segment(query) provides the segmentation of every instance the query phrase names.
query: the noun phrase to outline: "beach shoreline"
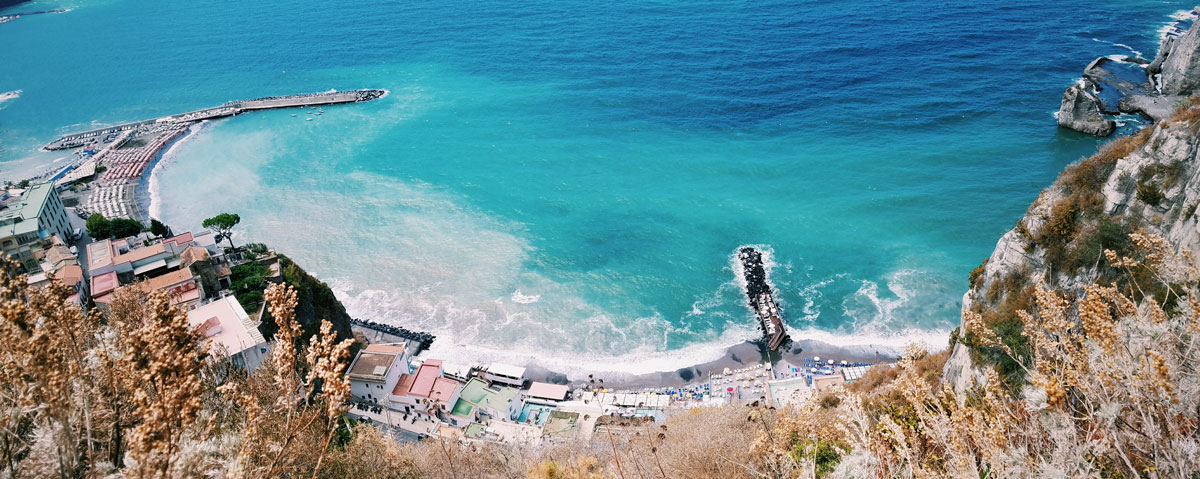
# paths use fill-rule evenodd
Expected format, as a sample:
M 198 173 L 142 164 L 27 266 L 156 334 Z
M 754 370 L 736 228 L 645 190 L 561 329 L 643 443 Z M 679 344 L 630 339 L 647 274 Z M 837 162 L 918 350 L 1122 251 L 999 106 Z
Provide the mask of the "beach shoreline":
M 820 357 L 822 361 L 832 360 L 839 365 L 843 360 L 850 363 L 883 364 L 895 362 L 900 356 L 893 346 L 877 345 L 841 346 L 813 339 L 799 339 L 786 344 L 779 352 L 766 355 L 759 340 L 747 340 L 723 348 L 720 357 L 675 369 L 645 372 L 632 372 L 593 370 L 572 365 L 568 367 L 560 361 L 550 361 L 534 357 L 521 361 L 510 361 L 514 365 L 526 368 L 524 379 L 541 382 L 568 385 L 573 387 L 630 391 L 665 388 L 683 388 L 706 383 L 713 374 L 725 374 L 727 370 L 750 368 L 766 363 L 772 364 L 773 368 L 796 367 L 815 357 Z M 361 324 L 356 324 L 352 327 L 371 343 L 403 342 L 401 337 L 393 337 Z M 418 356 L 452 362 L 461 362 L 485 369 L 490 363 L 465 360 L 425 351 Z M 663 351 L 661 355 L 670 355 L 672 351 Z
M 589 375 L 598 381 L 593 383 L 586 377 L 569 377 L 566 373 L 558 372 L 539 364 L 531 363 L 526 365 L 526 378 L 536 381 L 564 384 L 600 387 L 623 390 L 685 387 L 706 382 L 714 374 L 723 374 L 725 370 L 750 367 L 768 362 L 774 365 L 787 364 L 800 365 L 805 358 L 818 357 L 831 360 L 877 364 L 891 363 L 898 359 L 897 355 L 884 353 L 869 347 L 842 347 L 819 341 L 806 339 L 793 342 L 784 350 L 770 358 L 764 356 L 760 345 L 754 341 L 748 341 L 728 347 L 720 358 L 676 370 L 646 373 L 594 372 Z
M 527 379 L 558 384 L 570 384 L 583 387 L 619 388 L 628 390 L 685 387 L 705 382 L 713 375 L 725 371 L 765 364 L 797 365 L 814 356 L 855 363 L 875 364 L 894 361 L 901 349 L 894 344 L 840 346 L 832 343 L 811 338 L 812 332 L 790 328 L 793 337 L 809 338 L 789 342 L 778 353 L 764 354 L 764 348 L 756 341 L 744 340 L 727 346 L 715 345 L 709 358 L 717 355 L 716 359 L 704 360 L 679 368 L 645 372 L 605 371 L 594 366 L 582 367 L 570 357 L 551 360 L 530 355 L 510 362 L 527 367 Z M 167 154 L 171 152 L 173 147 L 194 136 L 208 119 L 184 114 L 161 118 L 171 120 L 183 127 L 182 131 L 156 146 L 139 171 L 128 199 L 128 211 L 140 220 L 149 221 L 155 206 L 154 179 Z M 71 134 L 51 144 L 67 144 Z M 118 127 L 104 128 L 92 131 L 108 133 Z M 919 336 L 903 336 L 914 342 L 922 342 Z M 424 356 L 446 356 L 444 350 Z M 673 355 L 674 351 L 664 351 L 657 353 L 665 356 Z M 136 125 L 161 123 L 155 119 Z M 453 349 L 472 346 L 468 345 L 455 345 Z M 748 311 L 746 321 L 754 322 Z M 487 354 L 480 354 L 471 359 L 479 359 Z

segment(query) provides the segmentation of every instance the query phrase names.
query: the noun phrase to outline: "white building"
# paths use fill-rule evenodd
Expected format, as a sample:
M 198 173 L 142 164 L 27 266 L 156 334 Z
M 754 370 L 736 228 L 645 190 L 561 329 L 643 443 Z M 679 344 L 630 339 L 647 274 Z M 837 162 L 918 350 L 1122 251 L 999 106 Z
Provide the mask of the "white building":
M 492 363 L 485 371 L 484 377 L 491 383 L 500 383 L 510 385 L 519 388 L 523 385 L 523 378 L 526 368 L 499 363 Z
M 208 343 L 210 354 L 226 356 L 236 365 L 250 371 L 257 369 L 268 355 L 270 347 L 259 331 L 257 322 L 251 321 L 248 315 L 235 297 L 229 296 L 199 307 L 188 312 L 188 320 L 191 327 L 199 332 Z
M 351 394 L 358 400 L 378 404 L 387 405 L 389 396 L 396 386 L 401 376 L 408 373 L 408 358 L 403 346 L 386 344 L 373 344 L 360 351 L 350 366 L 347 374 L 351 383 Z
M 10 198 L 0 203 L 0 252 L 21 265 L 27 273 L 41 273 L 42 245 L 52 236 L 67 239 L 71 238 L 71 230 L 66 211 L 61 200 L 53 186 L 49 182 L 29 186 L 19 198 Z
M 443 376 L 462 382 L 466 382 L 470 379 L 473 367 L 465 364 L 447 362 L 443 361 L 442 366 Z
M 569 392 L 568 386 L 538 382 L 531 382 L 529 390 L 523 393 L 526 402 L 530 403 L 548 405 L 556 405 L 566 400 Z

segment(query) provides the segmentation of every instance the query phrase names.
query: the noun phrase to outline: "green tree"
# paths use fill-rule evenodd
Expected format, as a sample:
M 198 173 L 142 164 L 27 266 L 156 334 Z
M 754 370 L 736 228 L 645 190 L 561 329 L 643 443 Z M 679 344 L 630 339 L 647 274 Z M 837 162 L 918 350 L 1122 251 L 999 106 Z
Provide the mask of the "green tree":
M 24 189 L 30 186 L 30 181 L 27 179 L 23 180 L 22 180 L 17 184 L 17 188 L 22 189 Z
M 94 239 L 102 239 L 110 237 L 110 225 L 108 220 L 98 213 L 94 213 L 87 218 L 86 225 L 88 235 Z
M 112 237 L 121 238 L 136 235 L 145 230 L 145 226 L 140 222 L 132 219 L 124 218 L 114 218 L 109 220 L 110 230 L 109 232 Z
M 150 230 L 154 235 L 165 238 L 173 236 L 171 230 L 168 226 L 156 219 L 151 219 L 151 225 Z
M 231 230 L 241 221 L 238 214 L 222 213 L 218 215 L 204 220 L 201 225 L 205 228 L 211 228 L 215 230 L 222 236 L 228 240 L 232 249 L 234 246 L 231 237 Z
M 88 217 L 86 224 L 89 236 L 96 240 L 115 237 L 120 238 L 136 235 L 144 230 L 144 225 L 136 220 L 125 218 L 120 218 L 106 219 L 101 214 L 95 213 Z

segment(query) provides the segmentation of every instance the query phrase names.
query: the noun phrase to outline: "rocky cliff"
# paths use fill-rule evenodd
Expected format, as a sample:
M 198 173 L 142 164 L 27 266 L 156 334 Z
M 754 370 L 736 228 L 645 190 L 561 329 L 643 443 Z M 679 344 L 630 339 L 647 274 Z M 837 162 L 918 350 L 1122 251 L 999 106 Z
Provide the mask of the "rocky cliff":
M 296 319 L 303 328 L 302 336 L 306 341 L 319 331 L 321 319 L 330 321 L 339 340 L 353 339 L 352 319 L 346 311 L 344 306 L 336 297 L 328 285 L 311 275 L 286 256 L 278 255 L 279 279 L 296 289 L 298 302 L 296 309 Z M 261 320 L 260 330 L 267 339 L 272 339 L 279 328 L 264 308 Z M 259 286 L 264 289 L 267 285 L 263 283 Z
M 1111 270 L 1103 253 L 1106 248 L 1120 253 L 1129 247 L 1128 233 L 1142 231 L 1164 237 L 1178 253 L 1200 249 L 1200 228 L 1195 215 L 1200 199 L 1200 101 L 1194 99 L 1183 104 L 1171 118 L 1149 126 L 1135 135 L 1115 139 L 1102 147 L 1097 154 L 1068 167 L 1050 187 L 1045 189 L 1014 228 L 1001 237 L 992 255 L 971 274 L 971 289 L 963 296 L 963 309 L 981 312 L 989 326 L 1019 353 L 1022 340 L 1019 330 L 1011 331 L 1016 311 L 1027 309 L 1031 290 L 1039 282 L 1069 291 L 1081 291 L 1084 285 L 1106 280 Z M 982 375 L 984 364 L 1013 369 L 1000 355 L 992 354 L 985 348 L 973 347 L 964 335 L 958 334 L 943 376 L 960 391 Z M 1146 295 L 1167 294 L 1147 288 Z

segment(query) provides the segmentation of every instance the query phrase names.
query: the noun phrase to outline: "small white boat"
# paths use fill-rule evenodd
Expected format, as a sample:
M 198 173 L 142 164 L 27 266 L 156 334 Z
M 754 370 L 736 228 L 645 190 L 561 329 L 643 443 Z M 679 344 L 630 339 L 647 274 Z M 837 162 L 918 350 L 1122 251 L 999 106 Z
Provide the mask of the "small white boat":
M 306 117 L 306 121 L 312 121 L 313 119 L 312 117 L 308 117 L 307 119 Z

